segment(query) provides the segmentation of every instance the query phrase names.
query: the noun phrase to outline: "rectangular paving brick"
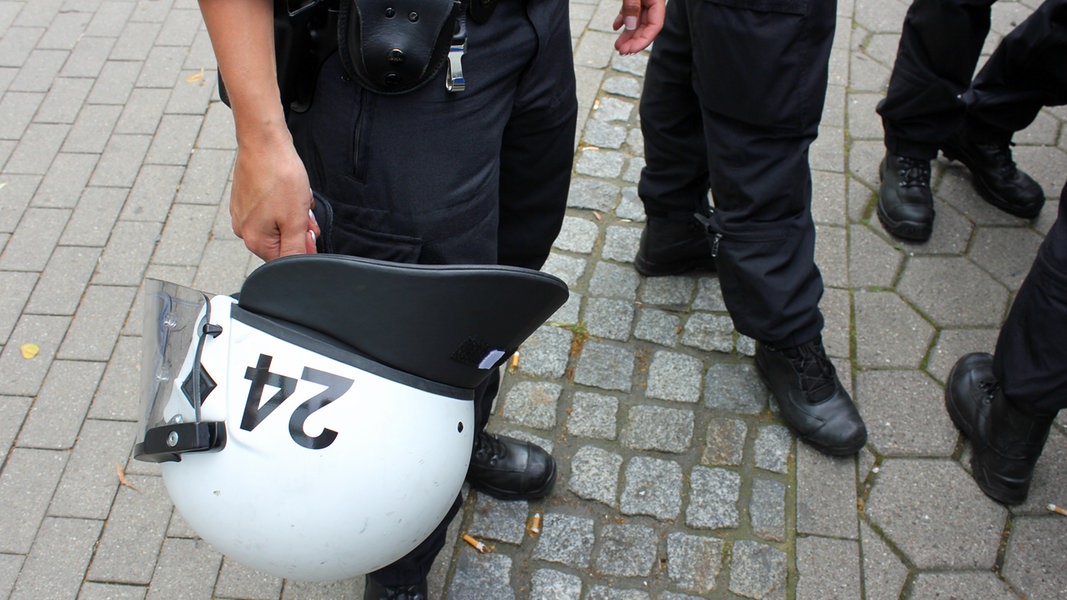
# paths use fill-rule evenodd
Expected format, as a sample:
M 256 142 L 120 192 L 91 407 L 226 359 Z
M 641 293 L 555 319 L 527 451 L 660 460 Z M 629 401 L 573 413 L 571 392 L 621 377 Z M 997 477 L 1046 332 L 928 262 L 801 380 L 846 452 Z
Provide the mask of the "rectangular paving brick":
M 2 465 L 13 447 L 17 435 L 31 406 L 32 398 L 11 396 L 0 396 L 0 465 Z
M 73 46 L 60 74 L 66 77 L 81 77 L 94 78 L 98 76 L 110 53 L 115 41 L 113 38 L 89 37 L 80 37 Z
M 189 539 L 167 538 L 164 543 L 160 557 L 158 568 L 152 579 L 147 596 L 148 600 L 167 600 L 187 598 L 191 599 L 211 597 L 222 561 L 222 555 L 202 541 Z
M 142 355 L 142 338 L 124 335 L 119 338 L 89 410 L 89 416 L 96 419 L 135 421 L 141 418 L 140 407 L 140 395 L 141 389 L 140 370 Z
M 129 192 L 122 188 L 98 187 L 89 187 L 84 190 L 60 240 L 61 244 L 68 245 L 102 247 L 106 245 Z
M 125 486 L 120 487 L 88 572 L 88 579 L 93 581 L 136 584 L 148 584 L 152 580 L 166 528 L 172 509 L 161 478 L 128 475 L 127 479 L 137 490 Z
M 57 246 L 48 264 L 40 276 L 40 283 L 26 306 L 26 311 L 35 314 L 64 315 L 73 315 L 76 311 L 101 254 L 100 248 L 76 246 Z M 0 332 L 4 321 L 0 316 Z M 0 281 L 4 277 L 0 273 Z
M 71 208 L 75 207 L 96 165 L 98 158 L 98 154 L 89 154 L 61 153 L 56 156 L 44 178 L 32 204 L 37 207 L 58 208 Z
M 95 284 L 134 286 L 140 285 L 144 271 L 152 255 L 162 226 L 155 222 L 137 222 L 121 220 L 114 226 L 111 237 L 105 249 L 93 280 Z
M 52 365 L 19 436 L 19 445 L 25 447 L 56 449 L 69 449 L 73 447 L 104 368 L 104 362 L 67 361 L 57 360 Z
M 34 272 L 6 271 L 0 271 L 0 290 L 3 290 L 3 295 L 0 295 L 0 345 L 6 342 L 37 283 L 39 278 L 38 274 Z
M 0 553 L 28 554 L 30 550 L 67 460 L 67 453 L 50 450 L 15 448 L 9 455 L 0 476 L 0 506 L 5 507 L 0 513 L 0 531 L 5 532 L 0 538 Z
M 47 518 L 42 524 L 32 549 L 23 566 L 10 600 L 36 600 L 44 598 L 75 598 L 80 588 L 103 523 L 99 520 Z
M 82 428 L 48 511 L 51 516 L 72 517 L 103 520 L 107 518 L 119 486 L 118 467 L 122 466 L 125 473 L 125 464 L 135 440 L 137 424 L 133 422 L 87 419 Z
M 52 250 L 60 236 L 71 214 L 69 209 L 28 208 L 25 212 L 0 258 L 0 270 L 42 271 L 49 260 Z
M 30 315 L 22 315 L 9 338 L 9 342 L 0 352 L 0 373 L 4 373 L 0 380 L 0 395 L 32 396 L 36 395 L 70 323 L 70 317 Z M 20 350 L 20 346 L 32 343 L 39 348 L 38 354 L 31 359 L 25 359 Z
M 136 287 L 92 285 L 88 289 L 57 356 L 64 359 L 91 361 L 106 361 L 111 355 L 136 293 Z

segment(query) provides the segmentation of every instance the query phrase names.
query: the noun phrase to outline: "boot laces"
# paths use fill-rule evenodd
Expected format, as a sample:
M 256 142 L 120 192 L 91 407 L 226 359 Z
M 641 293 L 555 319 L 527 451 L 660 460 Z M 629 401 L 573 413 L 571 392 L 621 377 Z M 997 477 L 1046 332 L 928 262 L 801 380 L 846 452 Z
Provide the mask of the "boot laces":
M 930 161 L 904 156 L 897 156 L 898 171 L 900 178 L 900 185 L 904 187 L 930 187 L 931 173 Z
M 824 347 L 820 341 L 815 341 L 782 351 L 790 361 L 799 375 L 801 388 L 806 392 L 813 401 L 818 402 L 829 398 L 837 389 L 836 371 L 832 363 L 826 355 Z
M 998 381 L 994 379 L 984 379 L 977 382 L 977 386 L 981 392 L 985 395 L 985 400 L 991 403 L 1000 386 Z
M 425 596 L 419 591 L 419 585 L 414 585 L 393 587 L 388 590 L 387 600 L 427 600 Z
M 476 437 L 474 452 L 474 456 L 479 462 L 490 463 L 506 456 L 507 452 L 506 445 L 494 435 L 483 432 Z

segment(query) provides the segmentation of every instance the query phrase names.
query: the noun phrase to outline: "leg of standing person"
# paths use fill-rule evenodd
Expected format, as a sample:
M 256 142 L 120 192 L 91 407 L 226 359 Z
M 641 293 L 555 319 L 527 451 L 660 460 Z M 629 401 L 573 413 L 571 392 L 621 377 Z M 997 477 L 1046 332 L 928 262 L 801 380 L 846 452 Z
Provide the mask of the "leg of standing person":
M 703 181 L 710 182 L 715 208 L 709 222 L 724 299 L 738 331 L 758 341 L 756 364 L 779 405 L 784 419 L 806 442 L 829 454 L 853 454 L 867 441 L 865 427 L 822 347 L 823 318 L 817 306 L 824 287 L 814 260 L 814 225 L 811 215 L 811 184 L 807 150 L 817 134 L 828 79 L 828 61 L 836 17 L 836 2 L 778 3 L 766 10 L 743 9 L 733 2 L 679 0 L 668 4 L 666 22 L 649 63 L 641 117 L 646 134 L 646 167 L 642 174 L 641 196 L 649 213 L 671 206 L 680 212 L 700 200 Z M 705 164 L 670 163 L 684 143 L 695 144 L 693 134 L 684 133 L 685 124 L 699 123 Z M 671 111 L 687 84 L 690 103 L 698 97 L 695 116 L 683 106 Z M 671 85 L 652 87 L 659 80 Z
M 971 171 L 973 184 L 985 200 L 1009 214 L 1028 219 L 1038 216 L 1046 198 L 1040 184 L 1016 166 L 1010 148 L 1013 135 L 1031 124 L 1042 107 L 1067 103 L 1067 0 L 1047 0 L 1002 40 L 974 80 L 964 96 L 967 108 L 964 124 L 952 138 L 941 145 L 946 158 L 960 161 Z
M 499 260 L 498 236 L 501 219 L 501 164 L 505 134 L 515 106 L 525 88 L 523 82 L 542 55 L 543 32 L 537 31 L 526 13 L 526 2 L 500 3 L 485 25 L 468 21 L 468 49 L 463 59 L 467 88 L 453 95 L 444 89 L 444 73 L 417 90 L 396 96 L 382 96 L 364 91 L 344 73 L 336 56 L 324 65 L 311 111 L 290 116 L 290 127 L 314 188 L 327 198 L 334 216 L 330 240 L 333 251 L 388 260 L 441 264 L 496 264 Z M 480 427 L 467 478 L 473 486 L 503 498 L 534 498 L 549 492 L 556 471 L 551 457 L 540 447 L 501 436 L 491 436 Z M 403 558 L 369 576 L 366 597 L 426 598 L 426 576 L 443 544 L 448 522 L 459 508 L 458 500 L 451 513 L 425 542 Z M 534 199 L 551 203 L 551 207 L 527 206 L 526 212 L 540 213 L 538 232 L 555 236 L 565 205 L 565 183 L 562 198 Z M 499 381 L 495 375 L 476 391 L 476 414 L 482 428 L 488 419 Z M 545 165 L 569 175 L 574 127 L 572 114 L 568 130 L 566 114 L 555 121 L 567 131 L 566 154 Z M 547 1 L 543 10 L 554 10 L 566 24 L 566 5 L 559 1 Z M 569 35 L 561 38 L 569 52 Z M 547 249 L 550 240 L 537 244 Z M 573 79 L 573 69 L 563 71 Z M 479 468 L 491 462 L 495 468 Z
M 961 96 L 968 88 L 990 25 L 990 7 L 995 0 L 915 0 L 908 9 L 886 96 L 876 107 L 884 125 L 886 154 L 880 166 L 881 183 L 877 209 L 878 217 L 887 231 L 896 237 L 914 241 L 927 241 L 932 233 L 934 212 L 930 183 L 930 161 L 936 157 L 940 146 L 961 126 L 965 107 Z
M 668 16 L 652 48 L 639 106 L 646 161 L 639 182 L 639 194 L 644 206 L 646 220 L 634 264 L 637 271 L 646 276 L 676 275 L 692 271 L 711 271 L 715 269 L 708 236 L 693 215 L 709 213 L 707 159 L 699 103 L 692 86 L 692 51 L 689 28 L 683 2 L 669 3 L 666 9 Z
M 978 353 L 965 355 L 953 367 L 946 384 L 946 407 L 955 424 L 972 443 L 972 473 L 980 488 L 993 499 L 1008 505 L 1022 503 L 1027 497 L 1035 465 L 1044 447 L 1053 419 L 1059 410 L 1067 407 L 1067 348 L 1062 341 L 1067 338 L 1067 187 L 1066 183 L 1060 197 L 1058 218 L 1046 237 L 1001 329 L 994 354 Z

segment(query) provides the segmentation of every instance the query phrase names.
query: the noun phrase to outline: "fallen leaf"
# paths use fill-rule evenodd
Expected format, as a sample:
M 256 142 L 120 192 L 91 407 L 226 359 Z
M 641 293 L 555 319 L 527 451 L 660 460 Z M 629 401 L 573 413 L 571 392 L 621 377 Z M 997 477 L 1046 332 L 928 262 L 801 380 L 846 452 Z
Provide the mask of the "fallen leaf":
M 39 346 L 35 344 L 31 343 L 25 343 L 20 348 L 22 356 L 26 359 L 32 359 L 37 356 L 40 350 Z
M 120 484 L 124 486 L 128 487 L 138 492 L 140 491 L 139 489 L 128 482 L 125 476 L 123 466 L 120 464 L 116 466 L 116 470 Z
M 200 81 L 204 79 L 205 73 L 203 68 L 201 68 L 200 72 L 196 74 L 191 75 L 185 79 L 190 83 L 194 83 Z

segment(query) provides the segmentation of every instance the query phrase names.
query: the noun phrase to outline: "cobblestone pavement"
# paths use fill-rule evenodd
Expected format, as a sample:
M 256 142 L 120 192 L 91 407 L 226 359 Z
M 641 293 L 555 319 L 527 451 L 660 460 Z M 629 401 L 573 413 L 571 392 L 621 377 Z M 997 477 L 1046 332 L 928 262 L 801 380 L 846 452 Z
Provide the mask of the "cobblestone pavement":
M 1046 510 L 1047 503 L 1067 504 L 1067 480 L 1055 466 L 1067 458 L 1063 418 L 1052 434 L 1027 503 L 1010 511 L 984 497 L 968 476 L 968 450 L 942 408 L 943 381 L 955 358 L 968 351 L 991 350 L 998 326 L 1056 212 L 1055 202 L 1067 173 L 1067 109 L 1049 109 L 1015 139 L 1017 162 L 1043 185 L 1050 203 L 1033 223 L 996 212 L 975 195 L 966 169 L 940 158 L 933 169 L 938 219 L 929 244 L 900 244 L 887 237 L 873 216 L 882 131 L 873 109 L 887 82 L 906 5 L 901 0 L 842 0 L 822 132 L 812 151 L 819 261 L 825 280 L 826 344 L 868 422 L 871 440 L 857 459 L 829 459 L 797 443 L 779 419 L 752 367 L 753 342 L 734 333 L 714 277 L 641 278 L 631 266 L 644 216 L 635 191 L 643 153 L 636 107 L 647 55 L 617 57 L 610 28 L 619 0 L 571 0 L 581 110 L 570 209 L 547 269 L 571 285 L 572 299 L 524 345 L 506 378 L 491 428 L 552 448 L 561 469 L 556 491 L 542 502 L 501 502 L 471 493 L 431 577 L 433 598 L 615 600 L 897 598 L 1067 598 L 1067 519 Z M 230 231 L 226 199 L 235 150 L 230 112 L 216 99 L 212 52 L 194 0 L 0 0 L 0 520 L 0 596 L 16 599 L 117 598 L 360 598 L 362 579 L 323 584 L 282 581 L 227 560 L 197 537 L 173 510 L 156 468 L 130 459 L 138 411 L 141 282 L 147 276 L 230 294 L 257 263 Z M 1038 3 L 998 2 L 986 51 Z M 482 555 L 459 538 L 465 531 L 493 549 Z M 540 535 L 529 534 L 526 523 L 535 513 L 543 518 Z M 35 358 L 23 358 L 26 343 L 40 347 Z

